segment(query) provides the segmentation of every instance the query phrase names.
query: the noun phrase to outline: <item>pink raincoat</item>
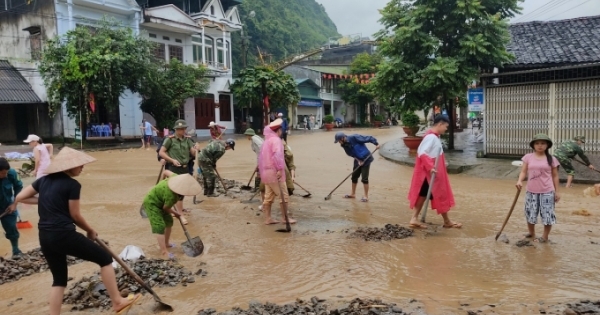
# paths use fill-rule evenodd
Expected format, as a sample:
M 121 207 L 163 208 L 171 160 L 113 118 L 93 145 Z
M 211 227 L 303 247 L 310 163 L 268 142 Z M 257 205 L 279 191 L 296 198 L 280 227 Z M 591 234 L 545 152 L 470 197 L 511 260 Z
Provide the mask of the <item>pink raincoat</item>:
M 278 182 L 286 182 L 285 171 L 285 167 L 284 150 L 282 141 L 276 133 L 267 126 L 264 131 L 265 140 L 261 148 L 258 160 L 259 173 L 262 181 L 266 184 L 274 183 L 278 183 L 276 172 L 280 170 L 281 177 Z
M 447 172 L 446 165 L 441 142 L 439 139 L 439 135 L 430 130 L 426 134 L 418 149 L 416 161 L 410 189 L 408 196 L 410 203 L 410 209 L 414 208 L 419 196 L 422 185 L 426 179 L 429 184 L 431 181 L 431 171 L 434 167 L 436 158 L 438 153 L 440 154 L 437 168 L 437 172 L 434 181 L 431 193 L 433 197 L 431 201 L 431 208 L 436 210 L 438 214 L 447 213 L 455 203 Z

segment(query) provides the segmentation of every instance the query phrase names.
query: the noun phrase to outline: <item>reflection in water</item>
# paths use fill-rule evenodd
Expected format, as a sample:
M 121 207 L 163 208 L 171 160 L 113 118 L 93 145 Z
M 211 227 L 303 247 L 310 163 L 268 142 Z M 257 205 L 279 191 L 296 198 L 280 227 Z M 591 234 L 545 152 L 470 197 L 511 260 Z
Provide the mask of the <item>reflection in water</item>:
M 193 209 L 188 218 L 190 235 L 200 235 L 206 247 L 205 253 L 197 258 L 188 258 L 178 249 L 173 250 L 183 265 L 193 272 L 201 268 L 208 271 L 208 276 L 187 287 L 161 288 L 157 292 L 175 304 L 176 314 L 192 314 L 199 309 L 213 307 L 221 310 L 236 306 L 245 307 L 251 299 L 281 303 L 314 296 L 328 298 L 379 297 L 392 303 L 414 298 L 423 302 L 430 313 L 439 314 L 456 309 L 464 302 L 476 305 L 504 303 L 517 306 L 506 309 L 505 314 L 518 313 L 520 303 L 534 303 L 539 300 L 556 301 L 597 296 L 600 292 L 600 276 L 594 266 L 600 257 L 599 245 L 590 244 L 590 240 L 598 241 L 598 213 L 593 198 L 583 199 L 579 188 L 563 192 L 563 200 L 557 205 L 558 221 L 550 238 L 557 244 L 518 248 L 514 244 L 526 230 L 521 201 L 517 206 L 505 231 L 512 243 L 494 242 L 494 237 L 510 206 L 514 193 L 514 181 L 481 179 L 458 175 L 450 176 L 457 202 L 452 217 L 465 225 L 462 230 L 441 228 L 441 217 L 430 214 L 431 230 L 415 232 L 415 237 L 389 242 L 366 242 L 356 239 L 348 239 L 345 230 L 363 226 L 382 226 L 387 223 L 407 224 L 410 217 L 406 198 L 412 169 L 386 161 L 377 155 L 371 170 L 370 186 L 372 194 L 368 203 L 341 198 L 351 190 L 349 181 L 340 187 L 329 201 L 322 200 L 351 170 L 352 162 L 333 142 L 333 133 L 318 132 L 311 134 L 290 136 L 289 143 L 293 144 L 298 181 L 313 193 L 313 198 L 292 197 L 290 207 L 298 221 L 291 234 L 274 233 L 276 226 L 264 226 L 256 204 L 243 204 L 238 202 L 251 196 L 246 194 L 237 199 L 212 198 L 194 206 L 188 197 L 185 207 Z M 147 220 L 139 218 L 138 210 L 144 196 L 154 182 L 159 168 L 152 150 L 92 152 L 99 161 L 86 167 L 81 177 L 83 214 L 104 239 L 118 252 L 128 244 L 140 245 L 149 257 L 160 255 Z M 51 283 L 50 272 L 45 272 L 0 287 L 0 303 L 6 305 L 22 296 L 24 300 L 11 306 L 11 310 L 23 314 L 38 314 L 48 307 L 45 298 Z M 228 151 L 219 163 L 219 173 L 226 178 L 245 182 L 256 162 L 249 145 L 240 140 L 237 151 Z M 38 247 L 37 229 L 20 230 L 22 249 Z M 386 130 L 359 130 L 374 135 L 381 143 L 399 136 L 400 127 Z M 97 266 L 87 263 L 70 267 L 70 276 L 78 277 L 96 270 Z M 37 224 L 36 207 L 21 207 L 22 217 Z M 585 218 L 571 215 L 571 210 L 586 208 L 593 215 Z M 152 299 L 145 297 L 137 315 L 151 310 Z M 177 225 L 173 237 L 175 242 L 180 243 L 186 239 Z M 0 253 L 8 253 L 10 248 L 6 240 L 0 243 Z M 503 313 L 502 308 L 495 308 L 496 313 Z

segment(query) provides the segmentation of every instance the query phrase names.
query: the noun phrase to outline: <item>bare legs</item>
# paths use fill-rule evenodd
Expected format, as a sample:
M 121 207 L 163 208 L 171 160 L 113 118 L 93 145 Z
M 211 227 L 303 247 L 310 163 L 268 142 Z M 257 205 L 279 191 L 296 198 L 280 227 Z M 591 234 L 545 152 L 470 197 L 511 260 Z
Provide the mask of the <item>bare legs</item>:
M 279 221 L 272 219 L 271 214 L 271 208 L 272 204 L 267 203 L 263 203 L 263 211 L 265 215 L 265 223 L 266 225 L 275 224 L 279 223 Z
M 411 218 L 409 224 L 411 227 L 424 228 L 428 227 L 424 224 L 420 223 L 419 216 L 425 201 L 426 197 L 419 196 L 415 204 L 412 217 Z M 452 221 L 449 217 L 448 212 L 441 214 L 443 218 L 444 222 L 443 227 L 448 228 L 461 228 L 463 224 Z
M 172 258 L 169 256 L 171 256 L 168 248 L 170 245 L 169 246 L 169 241 L 171 233 L 172 228 L 168 226 L 165 230 L 164 234 L 156 234 L 157 239 L 161 253 L 161 254 L 167 258 Z
M 121 297 L 119 290 L 118 290 L 115 273 L 113 267 L 109 263 L 109 265 L 102 267 L 100 272 L 102 281 L 106 288 L 112 302 L 113 310 L 117 311 L 122 309 L 132 302 L 131 300 Z M 58 287 L 56 286 L 51 288 L 50 293 L 50 315 L 59 315 L 61 312 L 61 308 L 64 295 L 65 287 Z
M 566 187 L 569 188 L 571 187 L 574 176 L 573 175 L 569 175 L 568 174 L 567 179 Z
M 369 190 L 369 184 L 363 184 L 364 192 L 364 197 L 367 201 L 369 198 L 368 194 Z

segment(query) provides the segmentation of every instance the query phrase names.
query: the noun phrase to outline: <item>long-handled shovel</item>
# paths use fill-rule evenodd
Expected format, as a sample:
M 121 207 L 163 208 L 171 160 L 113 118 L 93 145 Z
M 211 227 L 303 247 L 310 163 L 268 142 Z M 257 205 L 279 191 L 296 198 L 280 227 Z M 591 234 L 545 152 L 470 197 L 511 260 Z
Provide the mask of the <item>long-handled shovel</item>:
M 285 201 L 282 188 L 279 186 L 280 195 L 282 204 L 281 204 L 284 214 L 285 221 L 286 223 L 286 228 L 284 229 L 277 229 L 276 232 L 290 233 L 291 231 L 291 225 L 290 225 L 288 217 L 287 204 Z M 278 183 L 277 183 L 278 185 L 280 184 Z
M 257 190 L 252 196 L 249 200 L 245 200 L 239 201 L 242 203 L 252 203 L 254 198 L 260 193 L 260 190 Z
M 143 204 L 142 205 L 140 208 L 139 212 L 142 218 L 147 218 L 147 215 L 144 207 Z M 165 167 L 165 165 L 162 165 L 156 181 L 155 185 L 159 183 L 161 177 Z
M 517 192 L 514 199 L 511 207 L 508 213 L 500 230 L 496 235 L 495 238 L 495 242 L 498 239 L 506 225 L 513 211 L 519 196 L 521 191 L 521 189 L 517 189 Z
M 225 189 L 225 193 L 227 196 L 228 189 L 224 183 L 222 178 L 219 174 L 216 168 L 214 168 L 215 170 L 215 172 L 220 181 L 222 186 L 223 186 L 224 191 Z
M 4 212 L 0 214 L 0 218 L 1 218 L 8 214 L 9 212 L 10 211 L 6 210 Z
M 185 254 L 191 257 L 196 257 L 202 254 L 204 247 L 203 243 L 198 235 L 192 239 L 189 234 L 186 227 L 181 219 L 181 215 L 178 218 L 180 222 L 187 240 L 187 241 L 182 243 L 182 248 Z M 180 211 L 175 207 L 176 212 Z
M 353 173 L 359 168 L 361 167 L 360 165 L 356 168 L 337 186 L 325 197 L 325 200 L 327 200 L 331 199 L 331 195 L 349 178 L 350 178 Z M 368 160 L 378 149 L 376 149 L 372 152 L 364 160 L 364 161 Z
M 436 172 L 433 172 L 431 176 L 431 181 L 430 181 L 428 190 L 424 205 L 423 206 L 423 211 L 421 217 L 421 222 L 425 223 L 426 215 L 429 204 L 430 199 L 433 186 L 436 175 Z M 434 164 L 434 170 L 437 171 L 437 168 L 441 153 L 441 148 L 440 151 L 436 157 Z
M 585 166 L 589 166 L 588 165 L 581 161 L 575 158 L 574 159 L 575 161 Z M 594 169 L 594 171 L 600 173 L 600 170 L 596 169 Z
M 101 247 L 105 250 L 110 253 L 113 258 L 123 267 L 126 272 L 148 292 L 152 295 L 155 301 L 158 302 L 161 307 L 169 312 L 173 312 L 174 311 L 172 306 L 162 301 L 160 297 L 153 291 L 151 287 L 142 280 L 120 257 L 110 250 L 108 246 L 104 242 L 98 238 L 94 239 L 99 245 Z
M 250 184 L 256 173 L 257 172 L 256 169 L 255 169 L 247 185 L 241 186 L 240 189 L 245 190 L 250 190 L 253 188 L 250 185 Z
M 310 198 L 312 194 L 307 190 L 301 186 L 301 185 L 294 181 L 295 186 L 296 185 L 306 192 L 308 194 L 301 196 L 304 198 Z

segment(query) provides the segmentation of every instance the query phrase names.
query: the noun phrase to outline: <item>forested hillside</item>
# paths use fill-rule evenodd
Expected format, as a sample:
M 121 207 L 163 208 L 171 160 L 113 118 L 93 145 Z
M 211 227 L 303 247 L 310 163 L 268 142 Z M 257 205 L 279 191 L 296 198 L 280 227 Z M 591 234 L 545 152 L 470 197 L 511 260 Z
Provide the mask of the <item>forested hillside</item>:
M 273 55 L 272 60 L 277 61 L 293 54 L 320 47 L 326 43 L 329 37 L 338 35 L 336 27 L 325 11 L 324 7 L 314 0 L 246 0 L 239 6 L 241 19 L 244 26 L 245 36 L 250 36 L 249 42 L 248 65 L 254 65 L 259 63 L 258 58 L 257 46 L 263 51 Z M 236 32 L 233 39 L 233 56 L 234 72 L 238 73 L 242 68 L 242 49 L 240 33 Z M 252 19 L 248 15 L 252 10 L 257 14 Z

